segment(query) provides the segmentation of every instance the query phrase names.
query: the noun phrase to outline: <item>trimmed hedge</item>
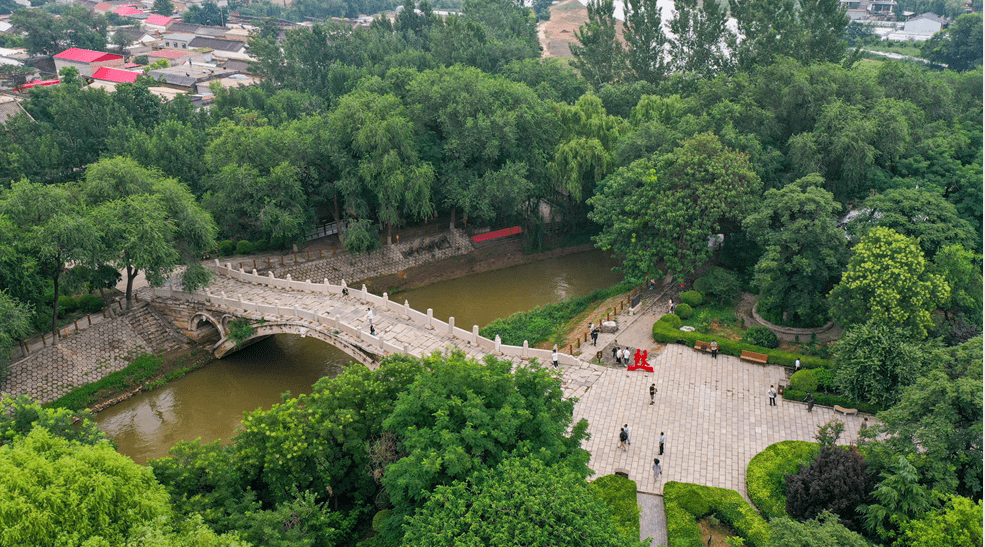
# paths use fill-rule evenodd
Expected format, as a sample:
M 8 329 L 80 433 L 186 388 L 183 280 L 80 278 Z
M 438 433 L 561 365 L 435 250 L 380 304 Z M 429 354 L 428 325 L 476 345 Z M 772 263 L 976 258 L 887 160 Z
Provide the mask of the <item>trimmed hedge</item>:
M 640 512 L 637 500 L 637 487 L 636 482 L 627 478 L 614 474 L 601 477 L 590 483 L 590 487 L 593 491 L 596 498 L 605 503 L 612 511 L 615 528 L 629 541 L 634 542 L 638 541 L 640 534 L 639 522 L 640 518 Z
M 819 448 L 818 444 L 805 441 L 782 441 L 769 446 L 763 451 L 754 456 L 748 465 L 746 482 L 749 498 L 764 516 L 769 519 L 787 516 L 786 509 L 786 475 L 798 473 L 802 464 L 808 464 L 816 458 Z
M 773 349 L 779 347 L 779 340 L 775 333 L 767 327 L 759 326 L 754 326 L 749 328 L 743 333 L 741 338 L 743 342 L 753 345 Z
M 817 390 L 818 384 L 814 370 L 804 369 L 794 373 L 791 378 L 789 387 L 793 390 L 805 392 L 813 392 Z
M 703 301 L 703 297 L 701 293 L 695 290 L 691 290 L 685 292 L 680 295 L 680 297 L 683 303 L 687 304 L 693 308 L 701 305 Z
M 681 318 L 682 320 L 686 320 L 690 318 L 693 314 L 693 309 L 689 304 L 684 303 L 677 305 L 674 309 L 674 314 Z
M 249 254 L 253 252 L 253 245 L 250 241 L 246 240 L 242 240 L 237 243 L 236 248 L 236 254 L 241 255 L 245 255 Z
M 679 316 L 672 314 L 666 314 L 661 317 L 658 321 L 670 324 L 674 329 L 678 329 L 682 326 L 683 322 Z
M 833 406 L 837 405 L 849 408 L 854 408 L 862 412 L 873 414 L 878 413 L 884 409 L 881 405 L 856 401 L 844 396 L 831 395 L 813 392 L 816 405 Z M 784 399 L 798 401 L 802 402 L 806 396 L 806 392 L 800 391 L 793 389 L 786 389 L 782 395 Z
M 793 367 L 796 359 L 801 359 L 802 368 L 833 368 L 835 363 L 818 357 L 802 355 L 775 349 L 770 349 L 697 332 L 684 332 L 666 322 L 656 321 L 653 326 L 652 331 L 654 341 L 665 343 L 679 343 L 693 347 L 695 342 L 699 340 L 709 342 L 714 341 L 718 342 L 720 353 L 731 355 L 738 357 L 743 350 L 751 351 L 768 355 L 770 364 Z
M 766 547 L 770 542 L 770 529 L 765 519 L 735 491 L 726 489 L 671 481 L 664 486 L 664 501 L 667 518 L 668 544 L 677 547 L 704 547 L 696 521 L 708 514 L 712 514 L 732 528 L 751 547 Z
M 235 251 L 236 245 L 233 241 L 229 240 L 225 240 L 218 243 L 218 251 L 221 257 L 225 257 L 233 255 Z

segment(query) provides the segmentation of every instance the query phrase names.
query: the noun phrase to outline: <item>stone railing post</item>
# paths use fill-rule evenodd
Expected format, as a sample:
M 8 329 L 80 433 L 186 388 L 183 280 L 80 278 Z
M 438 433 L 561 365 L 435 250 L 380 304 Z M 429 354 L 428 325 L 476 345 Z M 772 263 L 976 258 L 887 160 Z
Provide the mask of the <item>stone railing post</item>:
M 295 304 L 293 307 L 293 317 L 297 318 L 298 316 L 299 318 L 299 313 L 297 305 Z
M 327 295 L 330 295 L 331 293 L 329 285 L 329 282 L 327 278 L 323 278 L 323 293 Z
M 526 339 L 523 343 L 522 356 L 524 358 L 529 358 L 529 343 Z
M 427 310 L 427 323 L 425 326 L 426 328 L 431 329 L 433 328 L 432 322 L 433 318 L 433 309 L 429 308 Z
M 225 266 L 226 269 L 230 271 L 232 270 L 231 263 L 227 262 Z
M 409 320 L 410 318 L 410 314 L 409 312 L 411 308 L 410 309 L 409 303 L 406 299 L 404 305 L 404 317 Z
M 403 350 L 404 354 L 409 355 L 410 355 L 410 349 L 408 344 L 404 344 L 403 346 Z
M 497 334 L 494 341 L 494 352 L 498 354 L 501 354 L 501 349 L 502 343 L 500 335 Z
M 280 308 L 280 304 L 278 299 L 275 299 L 274 302 L 275 311 L 277 316 L 281 316 L 282 314 Z
M 365 304 L 367 300 L 367 289 L 365 285 L 366 284 L 363 284 L 361 290 L 361 303 Z
M 477 346 L 479 345 L 479 326 L 477 325 L 473 325 L 472 331 L 473 337 L 473 344 Z
M 453 317 L 449 317 L 448 323 L 449 329 L 448 333 L 450 336 L 454 337 L 454 332 L 455 318 Z
M 220 264 L 220 262 L 218 258 L 216 258 L 215 261 L 215 266 L 217 269 L 221 267 Z
M 382 296 L 383 300 L 383 307 L 384 311 L 388 311 L 389 309 L 389 302 L 388 293 L 384 292 Z

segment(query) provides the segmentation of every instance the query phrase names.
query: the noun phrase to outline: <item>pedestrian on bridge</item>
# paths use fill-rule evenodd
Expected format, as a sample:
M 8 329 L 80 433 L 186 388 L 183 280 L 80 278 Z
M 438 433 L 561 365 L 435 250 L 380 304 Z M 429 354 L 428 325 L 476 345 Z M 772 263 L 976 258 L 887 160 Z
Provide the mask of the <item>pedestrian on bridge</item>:
M 371 327 L 373 326 L 373 322 L 374 316 L 373 312 L 371 308 L 367 308 L 367 318 L 369 323 Z

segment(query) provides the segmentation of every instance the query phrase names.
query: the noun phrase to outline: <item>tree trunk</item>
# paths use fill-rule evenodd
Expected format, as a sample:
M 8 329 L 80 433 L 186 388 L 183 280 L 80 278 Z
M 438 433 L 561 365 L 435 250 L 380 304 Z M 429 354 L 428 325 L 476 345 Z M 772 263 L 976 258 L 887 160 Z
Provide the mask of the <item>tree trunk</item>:
M 105 289 L 101 287 L 99 289 L 100 295 L 104 302 L 104 306 L 107 308 L 108 314 L 110 318 L 115 318 L 115 313 L 112 309 L 111 304 L 107 300 L 105 293 Z
M 60 275 L 62 271 L 62 268 L 59 262 L 54 275 L 53 278 L 54 298 L 52 308 L 52 317 L 51 330 L 53 335 L 52 342 L 57 345 L 58 337 L 57 319 L 59 302 L 59 285 Z
M 126 271 L 127 278 L 126 299 L 126 309 L 128 310 L 132 309 L 132 288 L 133 282 L 139 271 L 127 264 Z
M 455 226 L 455 215 L 456 211 L 455 207 L 451 207 L 451 213 L 449 226 L 449 230 L 454 230 Z
M 392 244 L 392 223 L 387 223 L 387 246 L 391 246 Z

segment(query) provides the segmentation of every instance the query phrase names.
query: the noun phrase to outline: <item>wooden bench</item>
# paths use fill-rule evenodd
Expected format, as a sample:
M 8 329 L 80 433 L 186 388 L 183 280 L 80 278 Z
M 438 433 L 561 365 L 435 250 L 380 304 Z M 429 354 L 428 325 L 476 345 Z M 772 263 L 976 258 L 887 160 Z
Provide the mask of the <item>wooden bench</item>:
M 858 410 L 853 408 L 845 408 L 838 405 L 834 405 L 833 409 L 837 412 L 840 412 L 846 415 L 857 415 Z
M 767 364 L 768 359 L 768 355 L 756 353 L 754 352 L 743 350 L 740 355 L 740 359 L 755 362 L 762 364 Z
M 698 350 L 705 352 L 710 352 L 711 350 L 710 343 L 702 341 L 696 341 L 693 349 Z

